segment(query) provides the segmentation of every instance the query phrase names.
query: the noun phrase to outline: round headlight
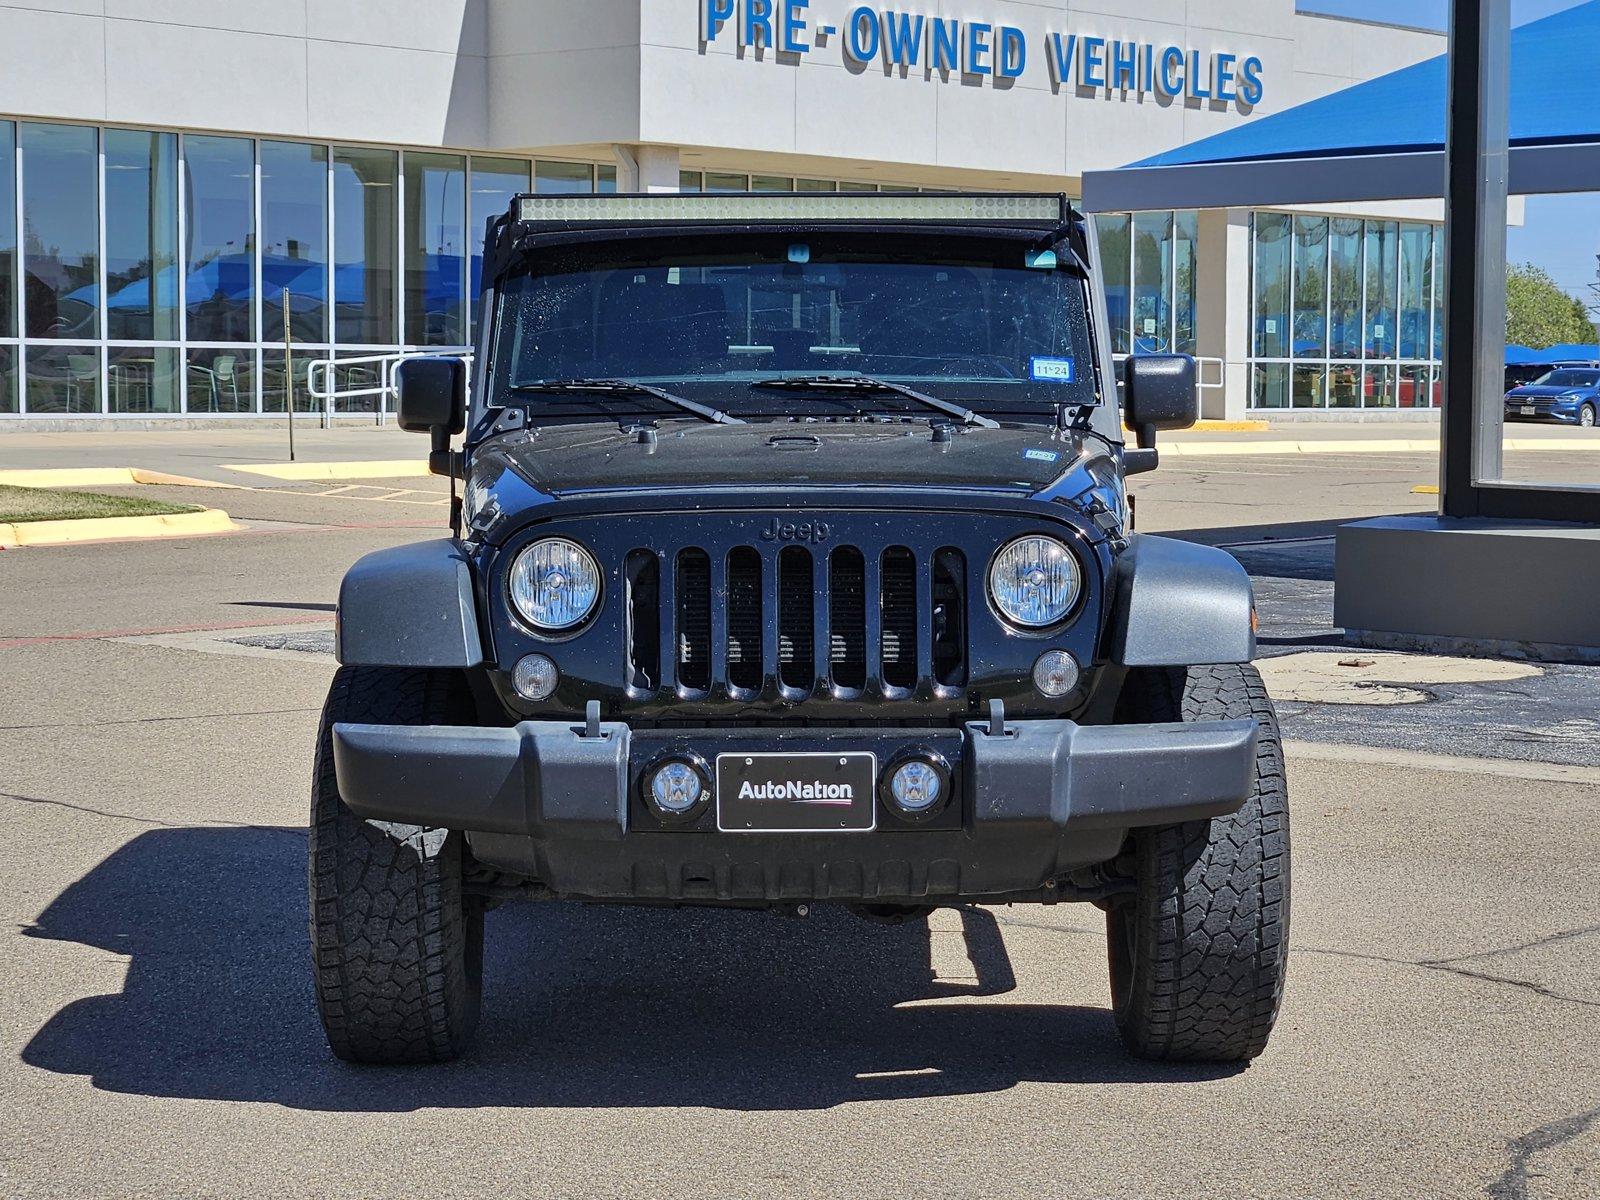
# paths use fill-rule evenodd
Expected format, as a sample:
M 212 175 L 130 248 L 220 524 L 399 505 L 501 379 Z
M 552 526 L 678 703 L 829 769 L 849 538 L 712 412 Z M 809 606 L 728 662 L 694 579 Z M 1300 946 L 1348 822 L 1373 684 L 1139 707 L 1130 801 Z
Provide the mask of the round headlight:
M 990 589 L 993 602 L 1003 616 L 1018 625 L 1035 628 L 1052 625 L 1064 619 L 1076 603 L 1082 588 L 1081 570 L 1076 557 L 1064 543 L 1052 537 L 1033 535 L 1016 539 L 1005 546 L 996 557 L 990 572 Z
M 601 587 L 601 570 L 592 555 L 576 543 L 560 538 L 550 538 L 533 543 L 518 554 L 509 573 L 509 592 L 512 603 L 523 618 L 537 628 L 556 631 L 572 628 L 587 618 L 598 603 Z

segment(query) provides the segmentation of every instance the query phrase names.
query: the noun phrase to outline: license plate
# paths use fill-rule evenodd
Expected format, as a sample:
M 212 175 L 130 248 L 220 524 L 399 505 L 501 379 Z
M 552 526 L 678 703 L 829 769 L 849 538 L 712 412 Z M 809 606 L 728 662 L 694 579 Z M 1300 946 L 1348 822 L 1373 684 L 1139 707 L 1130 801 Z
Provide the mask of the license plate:
M 1536 415 L 1536 408 L 1532 405 L 1522 405 L 1520 409 L 1521 415 L 1529 416 Z
M 718 829 L 725 832 L 778 832 L 797 833 L 849 831 L 864 832 L 875 829 L 877 758 L 872 752 L 818 753 L 780 753 L 720 754 L 716 761 L 716 796 Z

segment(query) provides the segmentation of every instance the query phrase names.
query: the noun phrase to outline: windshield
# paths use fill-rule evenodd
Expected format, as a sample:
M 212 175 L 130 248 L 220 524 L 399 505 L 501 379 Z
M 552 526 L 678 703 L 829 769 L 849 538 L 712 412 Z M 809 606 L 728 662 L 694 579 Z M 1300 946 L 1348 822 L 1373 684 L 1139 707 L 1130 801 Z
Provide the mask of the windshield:
M 1600 370 L 1559 369 L 1550 372 L 1536 381 L 1536 385 L 1556 387 L 1581 388 L 1594 386 L 1600 378 Z
M 692 254 L 664 241 L 556 251 L 501 283 L 489 402 L 572 408 L 574 396 L 515 392 L 516 388 L 562 380 L 617 379 L 650 384 L 748 415 L 811 409 L 905 410 L 916 407 L 889 393 L 774 391 L 754 385 L 775 379 L 863 375 L 898 383 L 984 411 L 1054 412 L 1058 404 L 1085 405 L 1097 402 L 1084 279 L 1049 258 L 1031 268 L 1025 243 L 1009 240 L 959 239 L 939 252 L 938 239 L 879 236 L 869 245 L 836 234 L 803 240 L 767 236 L 722 239 L 729 249 Z

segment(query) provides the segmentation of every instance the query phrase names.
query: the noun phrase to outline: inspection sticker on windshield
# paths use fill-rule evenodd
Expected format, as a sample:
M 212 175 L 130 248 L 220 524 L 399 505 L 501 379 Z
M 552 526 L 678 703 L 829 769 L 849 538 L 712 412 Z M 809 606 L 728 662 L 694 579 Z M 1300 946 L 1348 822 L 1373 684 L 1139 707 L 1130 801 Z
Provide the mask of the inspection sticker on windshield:
M 1058 383 L 1072 383 L 1075 379 L 1075 361 L 1071 358 L 1033 356 L 1030 360 L 1030 376 L 1035 381 Z
M 1028 460 L 1053 463 L 1059 458 L 1059 454 L 1053 451 L 1034 449 L 1028 449 L 1024 451 L 1023 457 Z

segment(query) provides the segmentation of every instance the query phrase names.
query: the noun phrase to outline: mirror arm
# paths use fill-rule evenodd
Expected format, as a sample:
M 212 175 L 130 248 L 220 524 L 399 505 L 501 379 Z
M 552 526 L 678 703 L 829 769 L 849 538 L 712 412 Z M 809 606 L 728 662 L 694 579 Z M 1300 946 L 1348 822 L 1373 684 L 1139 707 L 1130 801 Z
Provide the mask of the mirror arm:
M 453 477 L 456 475 L 456 458 L 450 448 L 451 436 L 447 427 L 440 425 L 430 427 L 431 446 L 428 458 L 428 466 L 430 474 Z
M 1146 473 L 1157 469 L 1159 465 L 1159 453 L 1155 448 L 1143 447 L 1136 449 L 1124 449 L 1123 466 L 1125 475 Z

